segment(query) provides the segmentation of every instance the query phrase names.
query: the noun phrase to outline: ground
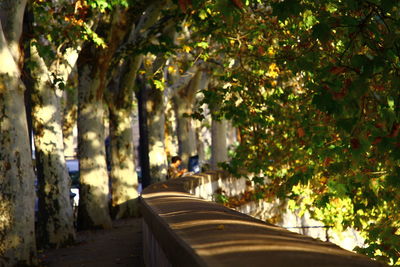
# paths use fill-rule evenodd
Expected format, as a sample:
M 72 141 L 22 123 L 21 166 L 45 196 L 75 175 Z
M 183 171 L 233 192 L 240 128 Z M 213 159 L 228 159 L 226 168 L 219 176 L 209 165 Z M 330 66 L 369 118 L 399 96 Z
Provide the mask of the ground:
M 40 252 L 39 257 L 41 267 L 95 267 L 124 266 L 139 267 L 144 266 L 142 256 L 142 245 L 141 218 L 137 219 L 127 219 L 114 221 L 113 228 L 108 230 L 82 231 L 77 233 L 77 241 L 75 245 L 65 248 L 46 250 Z

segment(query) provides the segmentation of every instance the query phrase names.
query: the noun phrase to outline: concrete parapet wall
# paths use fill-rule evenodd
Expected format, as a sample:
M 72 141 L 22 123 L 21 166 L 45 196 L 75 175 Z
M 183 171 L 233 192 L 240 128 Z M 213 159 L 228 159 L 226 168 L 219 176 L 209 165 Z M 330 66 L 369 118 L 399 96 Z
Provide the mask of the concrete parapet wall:
M 189 182 L 186 188 L 187 192 L 198 197 L 207 200 L 212 201 L 214 200 L 215 192 L 220 189 L 227 197 L 239 195 L 246 191 L 246 180 L 232 177 L 226 172 L 219 171 L 217 172 L 209 172 L 194 176 L 195 178 L 193 182 Z
M 227 173 L 221 172 L 211 172 L 203 174 L 181 178 L 151 185 L 144 190 L 141 197 L 142 211 L 144 221 L 143 242 L 146 266 L 270 266 L 276 267 L 297 266 L 386 266 L 365 257 L 342 249 L 336 245 L 292 232 L 280 227 L 266 223 L 218 204 L 200 198 L 199 196 L 209 199 L 220 185 L 230 186 L 228 182 L 220 181 L 232 179 Z M 235 190 L 242 191 L 240 183 Z

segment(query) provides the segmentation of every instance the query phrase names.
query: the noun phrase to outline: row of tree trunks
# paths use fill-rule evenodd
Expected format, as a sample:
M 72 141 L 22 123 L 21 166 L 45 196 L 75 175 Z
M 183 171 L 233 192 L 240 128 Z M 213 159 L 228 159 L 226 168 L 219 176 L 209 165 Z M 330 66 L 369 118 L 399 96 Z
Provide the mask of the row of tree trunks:
M 26 5 L 26 0 L 6 0 L 0 2 L 0 120 L 0 218 L 0 266 L 29 265 L 35 264 L 36 254 L 34 223 L 35 216 L 34 212 L 35 194 L 34 185 L 35 175 L 33 169 L 27 125 L 26 114 L 24 107 L 24 92 L 25 88 L 20 78 L 21 72 L 21 52 L 19 43 L 21 35 L 24 10 Z
M 104 118 L 106 103 L 104 95 L 107 86 L 110 64 L 116 50 L 121 44 L 123 40 L 130 32 L 132 25 L 132 20 L 127 9 L 122 9 L 116 8 L 108 14 L 103 15 L 108 17 L 103 19 L 97 28 L 99 33 L 106 41 L 107 47 L 101 48 L 92 43 L 88 43 L 83 47 L 78 59 L 78 73 L 79 77 L 78 96 L 78 150 L 80 169 L 80 181 L 81 185 L 80 190 L 81 199 L 78 211 L 78 229 L 108 228 L 111 227 L 111 219 L 109 209 L 109 203 L 111 198 L 107 168 L 105 150 L 105 137 Z M 127 122 L 120 120 L 119 123 L 130 123 L 130 118 Z M 114 155 L 114 160 L 118 160 L 118 155 Z M 114 125 L 113 129 L 117 129 Z
M 21 35 L 23 12 L 27 1 L 1 1 L 1 27 L 0 45 L 2 65 L 0 69 L 0 125 L 1 131 L 0 142 L 1 161 L 0 168 L 2 176 L 1 191 L 1 211 L 3 216 L 0 222 L 0 265 L 33 264 L 35 260 L 34 210 L 35 196 L 34 184 L 35 176 L 32 165 L 25 111 L 20 108 L 24 106 L 24 87 L 20 79 L 21 57 L 19 41 Z M 78 59 L 79 80 L 78 89 L 78 108 L 79 154 L 81 185 L 78 224 L 81 229 L 96 228 L 107 228 L 111 226 L 111 219 L 109 214 L 110 192 L 104 144 L 105 139 L 104 120 L 105 108 L 104 93 L 107 82 L 108 67 L 114 53 L 132 24 L 120 10 L 115 9 L 109 25 L 102 28 L 108 47 L 101 49 L 90 42 L 85 45 Z M 69 182 L 64 155 L 60 97 L 52 80 L 48 67 L 32 45 L 31 62 L 35 62 L 36 69 L 32 70 L 33 126 L 36 151 L 39 201 L 39 238 L 42 245 L 58 247 L 73 241 L 74 235 L 72 210 L 69 199 Z M 137 208 L 138 185 L 134 162 L 134 149 L 132 145 L 132 85 L 120 83 L 119 94 L 114 95 L 109 103 L 111 151 L 111 175 L 112 187 L 111 202 L 116 218 L 136 215 Z M 150 182 L 163 181 L 166 175 L 167 161 L 164 141 L 165 127 L 165 103 L 163 93 L 157 89 L 147 86 L 144 106 L 149 116 L 145 119 L 150 149 Z M 179 102 L 184 104 L 180 114 L 182 119 L 184 113 L 190 113 L 193 105 L 201 74 L 198 74 L 187 87 L 184 98 Z M 190 136 L 184 156 L 186 163 L 189 156 L 196 154 L 196 143 L 193 128 L 188 125 L 186 135 Z M 161 9 L 159 6 L 145 23 L 144 30 L 153 25 Z M 127 73 L 126 79 L 134 80 L 135 69 Z M 71 126 L 63 129 L 66 137 L 70 135 Z M 71 70 L 63 72 L 66 76 Z

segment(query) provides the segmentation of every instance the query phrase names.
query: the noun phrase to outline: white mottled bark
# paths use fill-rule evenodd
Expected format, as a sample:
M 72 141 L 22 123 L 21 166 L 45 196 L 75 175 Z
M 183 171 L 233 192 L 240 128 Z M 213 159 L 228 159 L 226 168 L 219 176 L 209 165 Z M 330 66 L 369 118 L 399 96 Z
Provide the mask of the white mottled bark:
M 34 140 L 36 152 L 36 165 L 38 177 L 39 214 L 38 219 L 38 235 L 42 246 L 51 247 L 59 247 L 74 242 L 75 234 L 73 223 L 73 214 L 70 199 L 70 180 L 65 163 L 64 150 L 61 121 L 61 106 L 60 99 L 52 85 L 50 74 L 43 60 L 39 55 L 35 46 L 31 45 L 31 61 L 36 63 L 35 68 L 31 71 L 31 75 L 34 81 L 32 96 L 33 109 L 32 114 L 34 133 Z
M 111 155 L 111 174 L 110 172 L 112 188 L 112 206 L 115 212 L 115 218 L 118 219 L 128 217 L 136 216 L 138 212 L 138 205 L 137 201 L 138 195 L 138 179 L 135 166 L 132 127 L 132 113 L 130 109 L 124 110 L 121 109 L 117 110 L 110 110 Z
M 89 51 L 95 48 L 87 47 L 88 51 L 83 51 L 78 60 L 79 72 L 78 103 L 78 150 L 80 169 L 80 200 L 78 212 L 78 228 L 82 229 L 99 228 L 111 228 L 111 218 L 109 214 L 109 180 L 106 163 L 104 143 L 105 139 L 103 119 L 104 115 L 104 105 L 103 98 L 99 89 L 101 86 L 101 69 L 94 63 L 86 60 L 94 55 Z
M 64 155 L 67 157 L 76 157 L 76 152 L 77 154 L 76 148 L 77 146 L 75 137 L 74 132 L 77 126 L 77 105 L 78 101 L 77 82 L 73 80 L 78 78 L 71 76 L 71 80 L 68 81 L 68 86 L 74 87 L 70 90 L 64 90 L 63 103 L 63 123 L 62 128 L 63 126 L 64 150 Z
M 218 163 L 227 161 L 228 159 L 227 146 L 227 124 L 226 120 L 223 120 L 219 121 L 213 120 L 212 123 L 212 127 L 211 132 L 212 130 L 211 153 L 211 167 L 213 170 L 220 169 L 218 166 Z
M 126 10 L 116 8 L 108 14 L 109 21 L 105 18 L 98 27 L 105 39 L 108 45 L 106 48 L 102 48 L 96 47 L 93 43 L 89 43 L 84 46 L 78 57 L 78 73 L 79 77 L 78 96 L 78 150 L 80 169 L 80 201 L 78 211 L 78 229 L 101 228 L 111 228 L 111 219 L 109 211 L 110 190 L 105 153 L 105 141 L 104 116 L 105 108 L 104 93 L 107 81 L 107 75 L 113 55 L 130 29 L 129 14 Z
M 78 79 L 77 75 L 76 62 L 78 57 L 78 53 L 80 49 L 76 49 L 68 48 L 66 53 L 63 57 L 65 62 L 56 70 L 59 76 L 63 81 L 66 87 L 63 93 L 63 125 L 64 151 L 64 155 L 70 157 L 76 157 L 76 144 L 74 136 L 74 129 L 76 129 L 77 119 L 77 83 L 78 85 L 77 78 Z
M 110 174 L 111 180 L 112 204 L 112 212 L 116 219 L 127 217 L 137 216 L 138 212 L 138 178 L 136 172 L 132 126 L 133 126 L 132 114 L 133 100 L 133 90 L 136 74 L 142 62 L 140 55 L 126 62 L 121 69 L 121 72 L 116 83 L 115 88 L 109 88 L 109 105 L 111 152 L 111 170 Z
M 168 118 L 166 121 L 165 128 L 166 126 L 165 133 L 165 148 L 167 156 L 167 157 L 171 157 L 177 155 L 178 155 L 179 151 L 178 146 L 178 141 L 176 131 L 177 126 L 176 124 L 176 120 L 175 111 L 171 102 L 172 101 L 168 101 L 165 111 L 166 113 L 166 118 Z
M 188 85 L 177 92 L 176 93 L 173 98 L 177 120 L 177 132 L 179 144 L 179 153 L 182 159 L 183 166 L 187 166 L 188 164 L 189 157 L 193 156 L 197 154 L 197 150 L 196 135 L 192 120 L 191 118 L 185 115 L 192 113 L 193 105 L 195 101 L 195 96 L 198 91 L 206 86 L 207 82 L 207 77 L 203 75 L 203 71 L 198 71 L 193 77 Z
M 151 183 L 153 183 L 166 180 L 167 170 L 167 158 L 165 148 L 165 104 L 163 98 L 163 92 L 157 89 L 153 88 L 149 93 L 147 101 L 146 106 L 148 117 L 148 127 L 149 149 L 150 169 Z
M 34 182 L 35 177 L 32 164 L 24 103 L 24 87 L 20 79 L 20 69 L 18 65 L 21 55 L 19 44 L 22 28 L 23 14 L 27 0 L 0 1 L 0 122 L 0 249 L 0 266 L 32 265 L 36 263 L 36 250 L 34 228 L 34 203 L 35 199 Z

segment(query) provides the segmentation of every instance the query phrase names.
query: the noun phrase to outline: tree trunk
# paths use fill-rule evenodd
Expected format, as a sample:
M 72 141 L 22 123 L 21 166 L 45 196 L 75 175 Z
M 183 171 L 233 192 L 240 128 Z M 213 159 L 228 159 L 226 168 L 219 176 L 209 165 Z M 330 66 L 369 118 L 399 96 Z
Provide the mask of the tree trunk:
M 78 229 L 99 228 L 107 228 L 111 227 L 111 218 L 109 212 L 110 191 L 105 152 L 105 134 L 103 121 L 105 109 L 104 93 L 107 83 L 107 75 L 109 75 L 109 68 L 115 52 L 131 29 L 131 22 L 128 9 L 116 8 L 108 13 L 107 13 L 97 29 L 99 35 L 103 37 L 108 46 L 104 48 L 96 47 L 94 43 L 89 43 L 84 46 L 78 58 L 78 73 L 79 77 L 78 96 L 78 149 L 80 169 L 80 201 L 78 211 Z
M 150 175 L 151 183 L 155 183 L 157 182 L 166 180 L 167 170 L 167 160 L 165 148 L 165 114 L 164 95 L 162 91 L 158 89 L 154 88 L 150 88 L 146 104 L 147 111 L 148 117 L 147 116 L 148 128 L 149 148 L 150 170 Z
M 145 188 L 151 184 L 150 172 L 149 149 L 148 129 L 147 118 L 147 113 L 146 108 L 148 85 L 145 81 L 143 73 L 137 79 L 139 89 L 137 95 L 138 102 L 139 124 L 140 141 L 139 142 L 139 152 L 141 171 L 142 183 L 142 187 Z
M 99 61 L 100 57 L 93 44 L 88 44 L 82 50 L 78 59 L 79 84 L 78 89 L 78 153 L 80 169 L 80 199 L 78 211 L 78 229 L 103 228 L 111 228 L 111 219 L 109 213 L 109 179 L 107 171 L 105 152 L 105 133 L 103 120 L 104 118 L 104 102 L 101 87 L 105 81 L 104 74 L 104 69 Z
M 193 105 L 195 101 L 195 96 L 198 91 L 202 85 L 202 71 L 198 71 L 187 86 L 178 91 L 174 96 L 173 99 L 175 107 L 175 111 L 177 118 L 177 131 L 179 146 L 179 153 L 182 159 L 182 166 L 187 167 L 189 158 L 197 154 L 196 134 L 194 128 L 192 124 L 192 119 L 185 115 L 191 114 L 193 109 Z
M 128 217 L 136 216 L 138 212 L 138 205 L 137 201 L 138 195 L 138 179 L 135 166 L 132 127 L 132 111 L 129 109 L 110 109 L 110 122 L 111 156 L 111 169 L 112 199 L 112 207 L 116 219 Z
M 40 245 L 44 247 L 60 247 L 74 242 L 75 236 L 73 221 L 73 213 L 70 198 L 70 180 L 65 162 L 62 130 L 61 121 L 62 123 L 60 98 L 61 92 L 57 96 L 57 91 L 52 84 L 49 72 L 43 60 L 39 55 L 34 45 L 31 45 L 31 53 L 30 60 L 35 63 L 35 69 L 31 70 L 31 76 L 34 81 L 32 91 L 32 100 L 33 108 L 32 112 L 34 135 L 34 139 L 36 154 L 36 166 L 38 178 L 39 213 L 38 220 L 38 237 L 40 241 Z
M 36 263 L 36 250 L 34 228 L 34 205 L 35 199 L 34 182 L 35 176 L 33 170 L 29 141 L 26 114 L 24 107 L 24 87 L 20 78 L 20 64 L 21 53 L 19 44 L 22 28 L 23 15 L 26 1 L 9 0 L 0 2 L 0 63 L 0 178 L 0 262 L 0 266 L 32 265 Z
M 141 55 L 131 60 L 127 60 L 122 66 L 113 87 L 109 86 L 108 100 L 109 104 L 111 153 L 111 172 L 112 212 L 116 219 L 127 217 L 137 216 L 138 212 L 138 179 L 136 171 L 133 138 L 133 122 L 132 117 L 133 95 L 133 89 L 137 71 L 141 63 Z
M 78 99 L 77 84 L 75 87 L 74 81 L 70 80 L 68 86 L 72 86 L 71 90 L 67 89 L 64 93 L 63 117 L 63 123 L 62 127 L 64 140 L 64 153 L 66 157 L 76 157 L 76 146 L 74 134 L 74 130 L 76 126 L 77 122 L 77 107 Z M 76 78 L 71 78 L 74 79 Z
M 74 134 L 74 130 L 77 124 L 77 120 L 78 86 L 78 78 L 76 66 L 76 62 L 78 55 L 78 51 L 70 49 L 67 52 L 66 59 L 68 63 L 66 68 L 62 68 L 60 71 L 62 72 L 62 78 L 66 85 L 64 92 L 63 99 L 63 122 L 62 126 L 64 141 L 64 152 L 65 156 L 70 157 L 76 157 L 76 146 Z
M 169 118 L 166 120 L 165 129 L 165 148 L 167 157 L 171 158 L 172 157 L 178 155 L 179 151 L 179 148 L 176 129 L 177 129 L 176 120 L 177 116 L 175 115 L 175 111 L 171 101 L 168 101 L 165 112 L 166 112 L 166 118 Z
M 226 120 L 216 121 L 217 120 L 212 120 L 212 127 L 211 131 L 212 131 L 211 154 L 211 167 L 214 171 L 215 170 L 219 169 L 218 164 L 218 163 L 227 161 L 228 160 L 227 149 L 227 124 Z

